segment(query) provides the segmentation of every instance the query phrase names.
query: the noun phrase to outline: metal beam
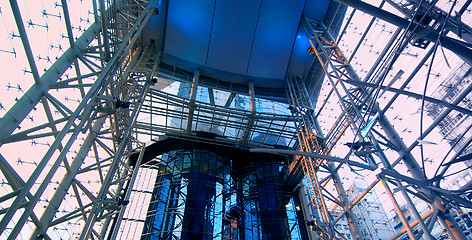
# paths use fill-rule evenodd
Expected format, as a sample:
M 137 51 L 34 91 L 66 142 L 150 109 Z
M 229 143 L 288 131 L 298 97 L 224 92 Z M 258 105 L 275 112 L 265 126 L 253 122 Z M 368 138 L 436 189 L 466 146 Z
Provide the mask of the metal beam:
M 150 2 L 141 16 L 125 38 L 110 62 L 102 71 L 100 75 L 88 92 L 75 111 L 70 117 L 69 121 L 64 125 L 62 130 L 40 162 L 14 201 L 9 209 L 0 222 L 0 232 L 3 232 L 17 210 L 25 196 L 27 195 L 48 162 L 80 114 L 87 116 L 91 116 L 90 119 L 94 119 L 93 106 L 88 105 L 89 100 L 103 93 L 109 81 L 111 81 L 110 75 L 115 73 L 138 37 L 140 32 L 149 18 L 151 7 L 158 3 Z M 52 81 L 48 78 L 39 84 L 36 84 L 19 100 L 24 99 L 24 104 L 29 104 L 25 106 L 28 110 L 21 109 L 20 100 L 12 107 L 13 113 L 19 112 L 25 116 L 33 108 L 43 95 L 43 90 L 47 92 L 49 85 L 57 80 L 72 63 L 71 59 L 75 59 L 77 55 L 74 50 L 69 49 L 45 74 L 46 75 L 50 69 L 52 76 L 57 76 Z M 9 239 L 14 239 L 18 234 L 41 196 L 60 165 L 61 162 L 74 142 L 79 133 L 85 125 L 90 120 L 83 118 L 74 130 L 66 144 L 46 175 L 32 199 L 10 234 Z M 79 39 L 77 42 L 81 43 L 86 47 L 95 37 L 100 27 L 94 23 Z M 10 119 L 2 118 L 0 121 L 0 126 L 5 120 L 8 127 L 18 123 L 17 120 L 9 115 Z M 8 135 L 17 127 L 13 127 L 9 133 L 10 128 L 3 128 L 0 133 Z M 36 95 L 37 101 L 32 101 L 27 93 L 31 90 Z M 58 69 L 53 67 L 59 62 Z M 88 39 L 90 34 L 94 34 L 92 38 Z M 64 57 L 64 62 L 58 61 Z M 66 53 L 70 50 L 69 57 Z M 64 66 L 66 62 L 69 65 Z M 63 69 L 62 73 L 59 69 Z
M 290 155 L 295 155 L 322 159 L 335 162 L 346 164 L 352 166 L 358 167 L 363 169 L 372 170 L 372 171 L 376 169 L 376 167 L 374 167 L 364 164 L 353 161 L 351 161 L 347 159 L 325 155 L 312 152 L 306 152 L 294 150 L 277 149 L 261 148 L 253 148 L 249 151 L 255 153 L 274 153 Z
M 229 107 L 234 99 L 236 95 L 236 94 L 237 93 L 231 92 L 224 106 L 225 107 Z
M 472 116 L 472 110 L 470 110 L 466 108 L 444 101 L 440 99 L 437 99 L 420 94 L 404 90 L 381 85 L 377 84 L 369 83 L 361 81 L 350 80 L 348 79 L 349 80 L 344 80 L 344 82 L 357 86 L 367 87 L 372 88 L 379 88 L 383 90 L 393 92 L 420 100 L 424 98 L 425 101 L 439 105 Z
M 81 167 L 86 156 L 106 119 L 105 117 L 100 117 L 94 124 L 88 135 L 83 142 L 76 156 L 70 165 L 70 169 L 61 181 L 56 191 L 52 197 L 46 209 L 41 217 L 40 222 L 41 222 L 40 227 L 36 228 L 31 236 L 31 239 L 39 239 L 45 234 L 49 224 L 53 219 L 57 211 L 74 180 L 77 173 L 80 168 Z
M 101 30 L 103 39 L 105 53 L 104 56 L 104 60 L 107 61 L 110 59 L 110 49 L 108 37 L 108 32 L 107 13 L 109 13 L 105 8 L 105 4 L 104 0 L 98 0 L 99 5 Z
M 460 18 L 463 13 L 467 8 L 467 4 L 457 12 L 454 18 L 446 18 L 447 22 L 440 24 L 444 24 L 447 30 L 453 32 L 455 35 L 471 44 L 472 42 L 472 29 L 467 25 L 461 23 Z M 444 10 L 436 6 L 437 1 L 433 1 L 431 2 L 427 1 L 423 1 L 420 3 L 412 1 L 412 4 L 417 4 L 429 10 L 425 13 L 426 12 L 418 12 L 424 17 L 428 15 L 432 17 L 437 17 L 438 15 L 441 17 L 449 15 Z M 397 4 L 391 0 L 386 1 L 395 8 L 406 16 L 413 19 L 415 17 L 410 13 L 413 11 Z M 445 20 L 440 18 L 439 21 L 443 21 Z
M 453 110 L 451 109 L 446 109 L 439 115 L 427 129 L 423 131 L 421 135 L 424 139 L 448 114 Z M 451 104 L 456 105 L 458 105 L 472 90 L 472 84 L 469 84 L 466 89 L 465 88 L 462 92 Z M 419 144 L 419 141 L 415 141 L 407 148 L 403 151 L 410 152 Z M 394 166 L 400 162 L 404 157 L 405 154 L 400 154 L 399 158 L 392 163 L 392 166 Z M 396 141 L 401 138 L 399 138 L 398 134 L 392 127 L 391 129 L 395 132 L 391 132 L 392 135 L 388 137 L 390 138 L 391 137 L 398 138 Z M 406 147 L 405 143 L 402 144 Z
M 357 83 L 362 82 L 353 71 L 352 68 L 346 68 L 346 70 L 349 74 L 351 78 L 345 75 L 339 74 L 336 77 L 339 82 L 335 82 L 331 80 L 331 75 L 330 77 L 331 72 L 325 71 L 333 87 L 337 84 L 341 84 L 345 91 L 347 96 L 350 97 L 349 93 L 346 89 L 342 82 L 352 81 Z M 403 150 L 404 154 L 410 154 L 407 165 L 412 173 L 413 176 L 420 176 L 425 179 L 420 168 L 418 164 L 414 159 L 410 152 L 404 151 Z M 312 38 L 316 40 L 318 45 L 324 51 L 326 47 L 329 47 L 336 48 L 338 47 L 329 43 L 334 42 L 334 41 L 330 39 L 329 35 L 327 35 L 327 40 L 319 40 L 315 37 L 318 33 L 318 32 L 311 30 L 312 35 L 313 34 Z M 384 154 L 381 151 L 379 156 L 384 164 L 386 168 L 391 168 L 391 167 Z M 332 61 L 335 61 L 343 67 L 345 65 L 349 65 L 349 63 L 345 61 L 343 57 L 338 57 Z M 415 214 L 422 228 L 426 232 L 428 231 L 426 227 L 419 214 Z M 323 64 L 332 64 L 327 60 L 330 60 L 331 56 L 327 56 L 323 59 L 320 58 L 320 62 Z M 363 102 L 367 99 L 365 95 L 357 95 L 355 98 L 361 102 Z M 392 126 L 388 126 L 391 128 L 386 130 L 384 126 L 384 131 L 388 131 L 395 132 Z M 414 214 L 416 210 L 410 201 L 409 204 Z M 305 18 L 306 20 L 305 26 L 311 27 L 309 20 Z M 409 197 L 405 191 L 402 192 L 406 199 L 409 200 Z M 353 106 L 356 106 L 354 101 L 350 98 L 348 103 L 353 104 Z M 346 100 L 340 97 L 338 92 L 336 92 L 341 102 Z M 400 143 L 398 143 L 393 140 L 390 141 L 394 142 L 396 146 L 397 144 L 402 150 Z M 384 122 L 388 122 L 383 114 L 380 114 L 382 119 L 384 117 Z M 458 236 L 462 234 L 459 230 L 454 234 Z M 314 49 L 316 54 L 318 54 L 318 52 L 312 43 L 312 48 Z M 358 118 L 362 115 L 356 110 L 356 114 Z M 370 140 L 376 143 L 376 139 L 372 137 Z M 427 238 L 431 239 L 429 232 L 426 235 Z M 328 63 L 322 63 L 325 58 Z M 404 144 L 400 138 L 398 138 L 399 141 L 404 145 Z M 353 1 L 359 3 L 363 3 L 359 1 Z M 453 224 L 449 226 L 452 226 L 449 228 L 453 228 Z M 403 149 L 407 149 L 405 145 Z M 444 206 L 439 205 L 439 208 Z M 374 145 L 377 146 L 377 144 Z M 448 221 L 451 222 L 453 221 Z
M 150 81 L 146 81 L 139 94 L 140 97 L 137 101 L 127 123 L 127 127 L 124 131 L 124 134 L 122 135 L 122 139 L 116 152 L 105 179 L 100 189 L 99 193 L 94 202 L 93 206 L 83 227 L 82 231 L 80 235 L 79 240 L 83 240 L 88 238 L 94 231 L 94 226 L 96 221 L 99 220 L 99 215 L 104 209 L 104 204 L 106 204 L 106 201 L 109 190 L 109 188 L 113 183 L 115 176 L 121 177 L 121 173 L 117 173 L 117 171 L 121 170 L 119 166 L 122 161 L 121 157 L 125 157 L 124 153 L 130 143 L 131 139 L 132 130 L 134 126 L 137 121 L 137 117 L 140 110 L 143 105 L 145 97 L 149 89 Z M 154 5 L 153 3 L 148 6 Z M 118 195 L 120 192 L 118 190 Z
M 32 72 L 35 83 L 38 84 L 40 83 L 40 79 L 38 71 L 31 48 L 23 22 L 19 8 L 16 0 L 9 0 L 11 7 L 15 20 L 21 39 L 25 52 L 26 56 Z
M 128 183 L 128 187 L 126 189 L 125 195 L 123 199 L 124 201 L 128 201 L 132 191 L 137 175 L 139 169 L 143 158 L 146 147 L 146 144 L 144 143 L 141 149 L 136 163 L 133 169 L 133 172 L 131 178 Z M 116 239 L 116 237 L 120 228 L 120 225 L 124 215 L 126 207 L 126 205 L 120 209 L 120 210 L 119 214 L 115 220 L 113 224 L 114 227 L 111 230 L 111 232 L 108 239 Z
M 389 240 L 394 240 L 400 237 L 405 233 L 407 232 L 407 228 L 406 226 L 403 228 L 398 232 L 394 235 L 389 238 Z M 425 220 L 432 215 L 435 211 L 434 209 L 430 209 L 430 210 L 426 212 L 426 213 L 422 215 L 422 219 Z M 409 228 L 411 229 L 415 227 L 419 223 L 418 220 L 414 220 L 414 221 L 408 224 Z M 433 221 L 434 223 L 434 218 Z
M 69 67 L 78 56 L 77 50 L 82 50 L 86 48 L 98 34 L 100 30 L 99 24 L 93 23 L 75 43 L 76 48 L 69 48 L 41 77 L 38 83 L 36 83 L 29 89 L 23 95 L 8 111 L 0 121 L 0 126 L 3 126 L 0 130 L 0 138 L 4 138 L 10 135 L 14 131 L 41 99 L 44 95 L 50 89 L 50 85 L 55 83 Z
M 416 34 L 421 34 L 422 38 L 426 39 L 430 41 L 435 42 L 439 39 L 443 47 L 448 49 L 455 53 L 459 56 L 470 65 L 472 66 L 472 49 L 469 48 L 467 43 L 445 36 L 439 35 L 439 33 L 430 30 L 426 28 L 413 23 L 415 27 L 413 31 Z M 360 0 L 334 0 L 340 3 L 354 8 L 369 14 L 390 23 L 395 25 L 401 28 L 409 30 L 410 22 L 408 19 L 405 19 L 387 11 L 374 6 Z
M 413 233 L 412 229 L 409 224 L 396 200 L 390 188 L 389 187 L 387 182 L 383 179 L 383 183 L 387 193 L 390 198 L 390 199 L 394 205 L 394 207 L 402 223 L 405 227 L 408 234 L 412 240 L 416 240 L 415 234 Z
M 255 102 L 255 98 L 254 85 L 253 81 L 249 81 L 248 85 L 249 95 L 250 100 L 251 112 L 249 116 L 248 117 L 247 124 L 243 133 L 241 142 L 243 146 L 247 144 L 250 136 L 251 131 L 253 127 L 256 114 L 257 111 Z
M 434 50 L 434 48 L 431 48 L 425 55 L 418 64 L 408 77 L 403 83 L 399 89 L 401 90 L 405 89 L 408 85 L 413 79 L 416 75 L 424 66 L 429 57 L 433 54 Z M 395 94 L 389 101 L 385 106 L 382 111 L 384 113 L 389 109 L 394 102 L 400 95 L 400 93 L 395 93 Z
M 457 202 L 468 208 L 472 208 L 472 202 L 466 199 L 464 199 L 454 194 L 454 192 L 450 190 L 447 190 L 437 187 L 431 185 L 431 181 L 421 181 L 414 178 L 403 175 L 393 170 L 383 169 L 379 175 L 382 176 L 388 176 L 398 180 L 399 181 L 403 181 L 409 184 L 414 185 L 422 189 L 423 190 L 418 192 L 421 193 L 429 199 L 428 201 L 432 202 L 432 199 L 440 199 L 441 196 Z M 407 189 L 399 184 L 396 184 L 401 191 Z M 445 206 L 436 206 L 439 208 L 442 207 L 443 210 Z M 446 203 L 441 203 L 443 205 Z M 432 194 L 435 193 L 436 195 Z
M 399 154 L 403 160 L 413 178 L 418 181 L 425 182 L 426 178 L 423 173 L 418 163 L 415 159 L 411 153 L 411 149 L 407 148 L 405 144 L 401 139 L 401 138 L 388 120 L 384 115 L 385 114 L 381 114 L 378 121 L 380 125 L 385 132 L 387 136 L 400 150 Z M 458 239 L 466 239 L 460 228 L 457 224 L 452 217 L 448 216 L 448 226 L 452 229 L 454 236 Z M 429 190 L 425 193 L 432 199 L 437 198 Z M 442 209 L 445 207 L 438 201 L 434 203 L 438 208 Z M 395 163 L 391 165 L 394 166 Z
M 14 192 L 12 192 L 12 196 L 10 197 L 14 197 L 24 185 L 25 184 L 24 182 L 18 174 L 18 173 L 14 171 L 8 163 L 6 159 L 0 153 L 0 170 L 10 186 Z M 39 226 L 40 225 L 40 221 L 39 220 L 34 212 L 30 213 L 30 217 L 35 226 Z M 31 199 L 34 197 L 29 193 L 25 196 L 29 199 Z M 45 236 L 46 239 L 50 239 L 46 234 Z M 8 209 L 3 209 L 1 210 L 6 210 L 5 212 L 9 209 L 7 208 Z
M 192 85 L 191 92 L 190 96 L 188 109 L 189 109 L 187 120 L 186 133 L 188 135 L 190 135 L 192 126 L 195 108 L 196 97 L 199 83 L 200 74 L 200 70 L 197 68 L 194 73 L 194 75 Z
M 351 233 L 352 237 L 355 239 L 361 239 L 362 234 L 361 233 L 357 219 L 355 215 L 352 210 L 351 206 L 349 204 L 349 199 L 347 194 L 345 190 L 340 177 L 333 162 L 329 161 L 328 163 L 328 167 L 331 173 L 333 182 L 335 186 L 339 196 L 339 198 L 342 204 L 343 209 L 345 210 L 345 214 Z

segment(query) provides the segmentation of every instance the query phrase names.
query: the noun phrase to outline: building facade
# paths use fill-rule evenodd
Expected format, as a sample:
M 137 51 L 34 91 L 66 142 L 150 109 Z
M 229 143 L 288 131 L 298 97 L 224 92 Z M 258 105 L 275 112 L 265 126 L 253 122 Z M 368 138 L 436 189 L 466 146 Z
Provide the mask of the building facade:
M 384 208 L 383 205 L 375 191 L 369 191 L 366 196 L 353 207 L 352 210 L 358 222 L 360 231 L 363 239 L 384 240 L 390 239 L 391 236 L 394 235 L 395 231 L 389 218 L 387 213 Z M 362 183 L 354 182 L 347 191 L 347 195 L 350 202 L 353 202 L 366 188 Z M 354 239 L 351 234 L 346 219 L 342 218 L 337 226 L 336 230 L 347 239 Z M 331 212 L 334 219 L 338 217 L 343 211 L 339 206 L 333 205 Z

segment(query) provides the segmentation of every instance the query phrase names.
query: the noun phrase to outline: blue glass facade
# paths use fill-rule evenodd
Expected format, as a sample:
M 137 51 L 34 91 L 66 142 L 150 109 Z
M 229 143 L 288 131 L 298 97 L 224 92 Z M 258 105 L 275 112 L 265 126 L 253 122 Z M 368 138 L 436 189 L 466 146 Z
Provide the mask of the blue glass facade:
M 243 192 L 245 219 L 244 220 L 246 225 L 245 232 L 245 239 L 291 239 L 289 220 L 293 228 L 294 222 L 294 218 L 288 219 L 287 210 L 288 203 L 292 197 L 282 182 L 282 177 L 280 165 L 274 162 L 271 162 L 248 167 L 245 172 L 247 173 L 243 178 Z M 298 232 L 298 228 L 294 229 Z
M 168 152 L 147 163 L 145 167 L 156 169 L 158 173 L 147 214 L 142 239 L 199 239 L 203 240 L 210 239 L 301 239 L 299 227 L 291 192 L 283 182 L 284 163 L 258 159 L 238 159 L 238 166 L 232 167 L 233 160 L 205 149 L 182 149 Z
M 142 239 L 213 239 L 215 234 L 222 236 L 231 223 L 231 217 L 225 215 L 231 211 L 231 207 L 237 206 L 236 198 L 231 196 L 236 194 L 231 170 L 228 164 L 228 160 L 206 150 L 178 150 L 162 155 L 159 162 L 153 162 L 149 167 L 158 169 L 158 174 L 149 207 Z

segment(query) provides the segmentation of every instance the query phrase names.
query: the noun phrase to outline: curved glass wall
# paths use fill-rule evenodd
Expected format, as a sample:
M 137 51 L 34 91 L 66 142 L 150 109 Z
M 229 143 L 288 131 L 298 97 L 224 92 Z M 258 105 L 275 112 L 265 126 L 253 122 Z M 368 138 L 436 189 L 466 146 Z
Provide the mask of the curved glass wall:
M 283 164 L 275 162 L 256 163 L 259 161 L 247 161 L 242 169 L 232 170 L 232 160 L 203 149 L 187 149 L 168 152 L 147 163 L 145 167 L 155 169 L 157 175 L 150 202 L 141 239 L 204 239 L 300 239 L 297 217 L 290 192 L 282 183 L 282 171 Z
M 235 221 L 230 214 L 232 207 L 237 205 L 235 186 L 232 176 L 230 165 L 228 160 L 206 150 L 179 150 L 164 154 L 159 160 L 153 162 L 151 167 L 157 170 L 158 174 L 151 199 L 144 229 L 142 239 L 213 239 L 215 235 L 223 237 L 231 233 L 231 223 Z
M 299 239 L 299 230 L 293 204 L 292 197 L 287 186 L 283 184 L 282 167 L 280 163 L 274 162 L 252 164 L 242 172 L 245 172 L 242 179 L 244 211 L 245 215 L 244 221 L 245 223 L 245 229 L 244 233 L 245 239 Z

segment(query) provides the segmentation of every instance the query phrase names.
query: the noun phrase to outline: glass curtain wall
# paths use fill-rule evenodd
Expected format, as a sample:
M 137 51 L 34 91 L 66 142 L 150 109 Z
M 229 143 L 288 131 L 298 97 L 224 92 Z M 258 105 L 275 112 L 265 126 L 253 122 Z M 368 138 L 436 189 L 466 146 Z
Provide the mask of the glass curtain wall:
M 248 160 L 243 167 L 232 168 L 233 160 L 204 149 L 184 149 L 168 152 L 147 163 L 145 167 L 154 169 L 158 172 L 153 190 L 141 239 L 203 239 L 301 239 L 291 191 L 283 183 L 284 163 L 277 162 Z

